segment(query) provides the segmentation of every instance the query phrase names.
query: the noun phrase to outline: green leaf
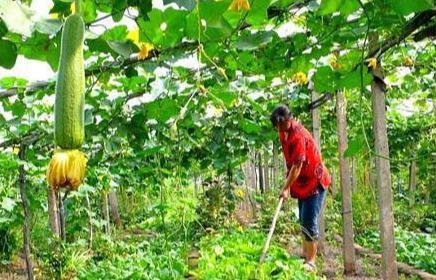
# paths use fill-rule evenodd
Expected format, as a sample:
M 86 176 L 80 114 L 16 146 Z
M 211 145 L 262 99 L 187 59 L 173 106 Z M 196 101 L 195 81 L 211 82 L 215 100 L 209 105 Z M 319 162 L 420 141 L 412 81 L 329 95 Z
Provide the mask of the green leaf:
M 175 100 L 167 98 L 168 99 L 158 100 L 154 101 L 145 105 L 145 106 L 147 110 L 147 117 L 150 119 L 155 119 L 159 121 L 164 123 L 170 119 L 170 118 L 178 115 L 179 109 Z
M 344 88 L 348 89 L 359 88 L 361 87 L 361 79 L 360 66 L 358 69 L 352 72 L 350 72 L 340 77 L 340 78 L 337 82 L 337 84 L 336 89 L 340 89 Z M 370 74 L 369 74 L 365 66 L 363 73 L 363 86 L 365 87 L 370 84 L 373 78 L 374 77 Z
M 331 92 L 335 91 L 338 87 L 337 86 L 339 75 L 338 73 L 333 72 L 331 68 L 328 66 L 325 66 L 318 68 L 312 79 L 316 90 L 319 92 Z
M 359 9 L 360 5 L 358 1 L 359 0 L 343 0 L 341 5 L 340 10 L 341 15 L 346 16 L 347 16 L 352 13 L 358 9 Z
M 59 0 L 54 0 L 53 2 L 54 6 L 52 8 L 49 13 L 52 14 L 57 13 L 65 17 L 71 14 L 71 1 L 67 3 L 63 1 Z
M 365 139 L 361 136 L 351 140 L 348 144 L 348 147 L 344 153 L 344 157 L 349 158 L 347 157 L 352 157 L 356 155 L 365 148 Z
M 416 13 L 418 12 L 427 10 L 432 9 L 433 5 L 432 0 L 387 0 L 388 4 L 399 14 L 405 16 L 411 13 Z
M 260 31 L 253 34 L 249 31 L 245 31 L 247 32 L 243 32 L 239 39 L 235 44 L 235 48 L 242 50 L 253 50 L 263 46 L 267 44 L 272 41 L 273 32 L 271 31 Z
M 232 92 L 227 91 L 223 91 L 221 88 L 218 92 L 214 92 L 216 91 L 212 90 L 211 94 L 218 99 L 228 108 L 232 106 L 237 97 L 237 94 Z
M 84 21 L 87 23 L 89 23 L 93 21 L 97 18 L 97 8 L 93 0 L 82 0 L 81 7 Z
M 205 22 L 206 26 L 204 32 L 203 32 L 207 39 L 213 41 L 217 41 L 221 39 L 229 36 L 233 30 L 232 26 L 231 26 L 223 16 L 223 14 L 227 11 L 230 1 L 219 1 L 207 0 L 205 1 L 201 1 L 199 6 L 200 12 L 200 16 L 201 20 Z
M 137 48 L 135 44 L 130 41 L 125 42 L 113 41 L 108 41 L 107 43 L 111 49 L 112 49 L 119 54 L 125 58 L 127 58 L 133 53 L 137 52 Z
M 3 20 L 0 17 L 0 38 L 2 38 L 8 31 L 7 27 Z
M 61 21 L 57 19 L 42 19 L 35 24 L 35 29 L 39 31 L 40 33 L 52 35 L 55 34 L 61 29 L 62 25 Z
M 342 1 L 343 0 L 321 0 L 321 3 L 319 8 L 317 12 L 320 15 L 327 15 L 336 12 L 338 12 L 340 7 L 341 7 Z
M 261 127 L 255 122 L 244 118 L 239 121 L 239 124 L 243 131 L 244 131 L 247 133 L 258 133 L 261 131 Z
M 336 12 L 340 12 L 342 16 L 343 15 L 346 16 L 355 11 L 360 7 L 358 0 L 322 0 L 319 8 L 317 13 L 320 15 L 326 15 L 331 14 Z
M 26 108 L 25 104 L 24 103 L 20 101 L 17 101 L 13 103 L 10 108 L 11 108 L 12 112 L 13 115 L 19 117 L 23 116 L 25 112 Z
M 267 10 L 271 2 L 271 0 L 254 0 L 256 1 L 252 1 L 252 5 L 251 9 L 248 13 L 247 20 L 248 23 L 254 26 L 262 24 L 267 20 Z
M 17 56 L 17 49 L 15 44 L 7 40 L 0 40 L 0 54 L 1 52 L 0 59 L 0 66 L 5 68 L 7 69 L 11 69 L 15 64 Z
M 114 22 L 118 22 L 123 18 L 125 10 L 126 10 L 127 6 L 127 0 L 112 0 L 113 3 L 111 4 L 113 5 L 112 10 L 112 17 L 114 21 Z
M 167 8 L 164 12 L 158 9 L 154 9 L 148 13 L 149 21 L 146 21 L 142 18 L 137 21 L 141 29 L 140 38 L 143 41 L 150 42 L 159 47 L 171 47 L 175 45 L 180 42 L 184 34 L 185 23 L 187 12 L 180 10 L 176 10 L 172 8 Z
M 104 40 L 109 41 L 122 41 L 126 40 L 126 37 L 128 33 L 127 26 L 123 25 L 118 25 L 108 30 L 101 36 Z

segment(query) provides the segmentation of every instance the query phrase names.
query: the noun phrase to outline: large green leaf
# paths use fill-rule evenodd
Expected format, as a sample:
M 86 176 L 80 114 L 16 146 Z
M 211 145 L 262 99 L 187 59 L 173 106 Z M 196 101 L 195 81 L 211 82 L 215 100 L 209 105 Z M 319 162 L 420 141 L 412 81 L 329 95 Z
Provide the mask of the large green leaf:
M 254 0 L 256 1 L 252 1 L 252 5 L 251 9 L 248 13 L 247 19 L 246 19 L 248 23 L 254 26 L 262 24 L 267 20 L 267 10 L 271 2 L 271 0 Z
M 358 0 L 322 0 L 318 12 L 319 15 L 327 15 L 332 13 L 339 12 L 343 15 L 347 15 L 357 10 L 360 6 Z
M 145 21 L 144 19 L 137 20 L 141 30 L 140 36 L 140 40 L 150 42 L 159 47 L 172 47 L 180 42 L 184 34 L 185 23 L 187 12 L 182 10 L 176 10 L 172 8 L 168 8 L 164 11 L 155 9 L 148 13 L 149 21 Z
M 332 70 L 329 66 L 326 66 L 318 68 L 312 79 L 314 83 L 315 89 L 319 92 L 331 92 L 336 90 L 339 76 L 339 74 L 332 71 Z
M 239 40 L 235 43 L 235 47 L 238 49 L 243 50 L 253 50 L 263 46 L 267 44 L 272 41 L 273 32 L 271 31 L 260 31 L 253 34 L 249 31 L 245 31 L 240 37 Z
M 200 16 L 201 20 L 205 23 L 204 32 L 204 36 L 209 40 L 214 41 L 219 40 L 226 37 L 230 35 L 233 29 L 227 20 L 222 15 L 227 11 L 230 1 L 218 1 L 208 0 L 206 1 L 201 1 L 199 6 L 200 12 Z
M 150 119 L 155 119 L 159 121 L 164 123 L 170 119 L 172 117 L 173 117 L 177 116 L 179 112 L 179 108 L 177 105 L 176 101 L 172 99 L 167 98 L 165 99 L 159 100 L 146 104 L 145 107 L 147 110 L 147 117 Z
M 219 90 L 215 92 L 213 89 L 210 95 L 216 98 L 220 101 L 228 108 L 232 106 L 237 97 L 237 94 L 233 92 L 222 90 L 224 89 L 219 89 Z
M 94 0 L 80 0 L 82 1 L 81 5 L 82 9 L 83 18 L 86 23 L 93 22 L 97 17 L 97 8 L 94 2 Z
M 38 21 L 35 25 L 35 29 L 39 31 L 40 33 L 52 35 L 55 34 L 61 29 L 62 25 L 61 21 L 57 19 L 45 19 Z
M 341 8 L 342 0 L 322 0 L 320 6 L 318 10 L 318 14 L 321 15 L 326 15 L 339 11 L 340 6 Z
M 3 20 L 0 17 L 0 38 L 2 38 L 8 31 L 7 27 Z
M 132 54 L 137 52 L 139 50 L 138 49 L 135 44 L 129 41 L 125 42 L 113 41 L 108 41 L 107 43 L 111 49 L 112 49 L 117 53 L 125 58 L 127 58 Z
M 433 9 L 432 8 L 434 4 L 432 0 L 388 0 L 389 5 L 399 14 L 404 16 L 409 14 L 431 9 Z
M 15 64 L 17 56 L 17 49 L 15 44 L 7 40 L 0 40 L 0 54 L 1 52 L 0 59 L 0 66 L 9 69 L 11 69 Z
M 339 80 L 337 82 L 337 88 L 335 89 L 340 89 L 344 88 L 347 89 L 360 88 L 362 84 L 361 82 L 362 78 L 360 71 L 360 68 L 354 71 L 347 73 L 346 74 L 341 76 Z M 369 74 L 365 66 L 363 73 L 363 87 L 365 87 L 370 84 L 373 78 L 374 77 L 370 74 Z
M 244 131 L 247 133 L 258 133 L 261 131 L 261 127 L 255 122 L 251 120 L 243 118 L 244 119 L 239 120 L 239 124 L 243 131 Z

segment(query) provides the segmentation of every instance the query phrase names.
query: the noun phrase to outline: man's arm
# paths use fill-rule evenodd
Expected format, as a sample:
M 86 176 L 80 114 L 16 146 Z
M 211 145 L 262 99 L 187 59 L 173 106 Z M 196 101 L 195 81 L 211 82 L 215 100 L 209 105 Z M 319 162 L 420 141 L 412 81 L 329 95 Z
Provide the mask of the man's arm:
M 302 166 L 303 162 L 301 161 L 293 165 L 292 166 L 287 178 L 284 186 L 281 192 L 280 193 L 280 197 L 282 197 L 286 199 L 288 198 L 291 185 L 293 184 L 298 177 L 301 171 Z

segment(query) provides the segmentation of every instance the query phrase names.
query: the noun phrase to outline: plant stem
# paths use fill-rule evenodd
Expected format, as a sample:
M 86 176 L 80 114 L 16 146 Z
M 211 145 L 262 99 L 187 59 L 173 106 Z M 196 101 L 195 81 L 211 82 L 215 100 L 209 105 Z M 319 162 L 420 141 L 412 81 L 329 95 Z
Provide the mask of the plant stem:
M 79 14 L 79 16 L 82 12 L 81 7 L 82 9 L 81 4 L 81 0 L 75 0 L 75 14 Z

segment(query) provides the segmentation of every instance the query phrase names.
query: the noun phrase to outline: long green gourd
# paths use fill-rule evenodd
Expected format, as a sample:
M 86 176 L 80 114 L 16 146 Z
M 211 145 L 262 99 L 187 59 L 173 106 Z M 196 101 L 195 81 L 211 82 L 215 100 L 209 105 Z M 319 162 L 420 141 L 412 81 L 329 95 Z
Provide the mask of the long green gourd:
M 76 149 L 81 147 L 84 141 L 84 111 L 85 89 L 85 74 L 84 69 L 83 46 L 85 27 L 82 17 L 78 14 L 72 14 L 66 20 L 62 32 L 61 49 L 59 69 L 56 85 L 55 114 L 55 140 L 57 145 L 64 149 Z

